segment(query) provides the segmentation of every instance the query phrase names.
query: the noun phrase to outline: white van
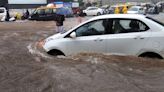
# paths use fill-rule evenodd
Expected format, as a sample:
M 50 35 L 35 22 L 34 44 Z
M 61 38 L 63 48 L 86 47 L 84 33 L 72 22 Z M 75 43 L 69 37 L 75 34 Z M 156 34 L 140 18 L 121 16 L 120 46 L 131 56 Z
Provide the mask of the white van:
M 0 21 L 3 21 L 4 20 L 7 13 L 7 12 L 6 8 L 2 7 L 0 7 Z

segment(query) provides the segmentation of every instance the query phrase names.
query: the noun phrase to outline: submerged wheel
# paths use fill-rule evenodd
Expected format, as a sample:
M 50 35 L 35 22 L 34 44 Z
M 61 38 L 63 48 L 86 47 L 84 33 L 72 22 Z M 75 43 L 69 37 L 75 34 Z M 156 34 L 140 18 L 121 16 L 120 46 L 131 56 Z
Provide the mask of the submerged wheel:
M 98 11 L 97 16 L 101 15 L 100 11 L 99 13 Z
M 144 53 L 140 55 L 139 56 L 139 57 L 143 57 L 156 59 L 163 59 L 159 54 L 151 52 L 148 52 Z
M 56 56 L 61 55 L 65 56 L 66 55 L 62 52 L 58 50 L 49 50 L 51 51 L 47 52 L 49 55 Z

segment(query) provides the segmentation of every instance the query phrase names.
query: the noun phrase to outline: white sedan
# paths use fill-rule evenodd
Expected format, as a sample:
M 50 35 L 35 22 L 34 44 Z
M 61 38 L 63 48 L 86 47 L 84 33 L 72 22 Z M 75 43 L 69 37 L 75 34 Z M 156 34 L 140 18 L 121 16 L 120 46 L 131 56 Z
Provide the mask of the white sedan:
M 161 23 L 149 17 L 143 16 L 145 15 L 131 14 L 111 14 L 109 15 L 104 15 L 96 17 L 93 18 L 87 21 L 68 31 L 64 33 L 59 33 L 49 37 L 45 41 L 43 48 L 44 48 L 47 53 L 54 55 L 66 55 L 64 56 L 76 54 L 82 52 L 106 53 L 107 53 L 123 55 L 131 55 L 147 57 L 164 58 L 164 24 Z
M 88 7 L 87 9 L 83 10 L 83 13 L 88 16 L 89 15 L 102 15 L 104 11 L 103 9 L 96 7 Z
M 128 9 L 127 13 L 130 14 L 145 14 L 145 11 L 143 7 L 139 6 L 132 6 L 132 7 Z

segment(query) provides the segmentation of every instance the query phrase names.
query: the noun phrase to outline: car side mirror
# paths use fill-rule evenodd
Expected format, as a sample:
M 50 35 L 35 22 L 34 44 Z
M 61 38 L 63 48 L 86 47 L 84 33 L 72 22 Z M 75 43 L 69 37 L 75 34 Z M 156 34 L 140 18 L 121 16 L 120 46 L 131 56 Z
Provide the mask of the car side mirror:
M 76 38 L 76 33 L 74 32 L 73 31 L 70 35 L 71 38 Z

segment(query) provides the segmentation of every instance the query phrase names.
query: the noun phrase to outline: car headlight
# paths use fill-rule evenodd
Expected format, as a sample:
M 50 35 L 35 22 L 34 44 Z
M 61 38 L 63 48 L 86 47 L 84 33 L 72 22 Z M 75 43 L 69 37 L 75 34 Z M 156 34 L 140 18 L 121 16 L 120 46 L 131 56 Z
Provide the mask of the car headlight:
M 45 40 L 47 41 L 45 42 L 48 42 L 52 40 L 53 40 L 53 38 L 49 38 Z

